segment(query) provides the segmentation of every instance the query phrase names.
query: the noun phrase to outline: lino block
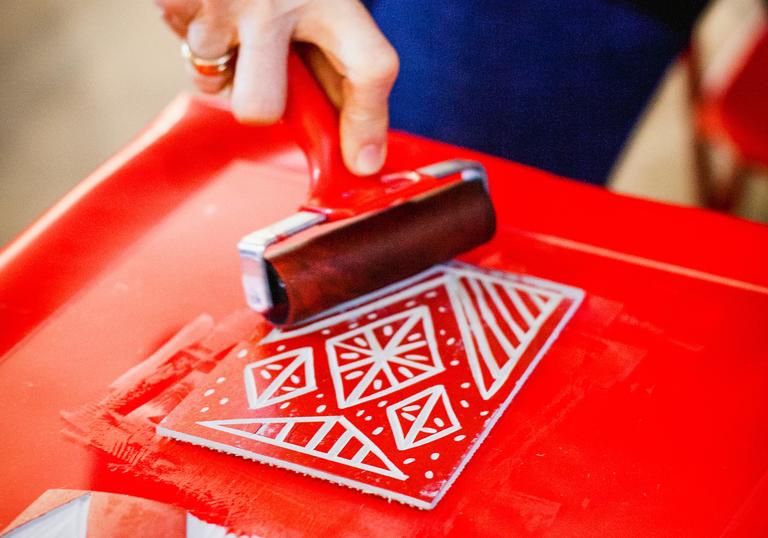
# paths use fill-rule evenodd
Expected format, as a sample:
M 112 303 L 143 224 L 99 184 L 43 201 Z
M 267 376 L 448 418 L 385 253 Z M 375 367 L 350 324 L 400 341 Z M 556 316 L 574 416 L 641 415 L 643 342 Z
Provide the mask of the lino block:
M 245 343 L 235 348 L 197 389 L 158 426 L 159 434 L 314 476 L 425 509 L 433 508 L 447 491 L 579 305 L 583 291 L 530 277 L 483 270 L 459 263 L 435 267 L 419 275 L 356 300 L 303 325 L 274 330 L 262 341 Z

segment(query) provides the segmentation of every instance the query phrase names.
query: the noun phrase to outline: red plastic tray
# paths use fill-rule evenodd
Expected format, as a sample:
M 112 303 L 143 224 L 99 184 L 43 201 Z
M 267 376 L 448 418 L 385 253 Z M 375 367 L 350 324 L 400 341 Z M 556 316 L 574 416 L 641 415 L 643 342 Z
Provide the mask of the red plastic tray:
M 500 230 L 492 243 L 468 254 L 463 260 L 482 266 L 526 273 L 585 289 L 586 301 L 439 506 L 428 513 L 349 491 L 330 505 L 301 489 L 309 479 L 286 471 L 271 471 L 293 486 L 290 500 L 263 489 L 252 505 L 266 515 L 256 532 L 270 536 L 270 517 L 290 502 L 303 507 L 303 516 L 280 527 L 279 534 L 343 534 L 368 529 L 370 535 L 506 535 L 523 533 L 564 535 L 735 534 L 766 535 L 768 524 L 768 228 L 721 215 L 620 196 L 509 162 L 395 132 L 390 149 L 393 166 L 408 168 L 457 157 L 481 160 L 488 169 Z M 204 311 L 218 319 L 243 305 L 235 243 L 244 234 L 289 214 L 305 199 L 306 181 L 302 158 L 281 126 L 258 128 L 238 125 L 219 102 L 183 96 L 173 103 L 142 135 L 77 187 L 0 254 L 0 442 L 0 528 L 48 488 L 76 488 L 125 493 L 183 505 L 185 499 L 176 492 L 110 470 L 107 459 L 62 437 L 59 413 L 101 396 L 110 382 L 151 353 L 183 325 Z

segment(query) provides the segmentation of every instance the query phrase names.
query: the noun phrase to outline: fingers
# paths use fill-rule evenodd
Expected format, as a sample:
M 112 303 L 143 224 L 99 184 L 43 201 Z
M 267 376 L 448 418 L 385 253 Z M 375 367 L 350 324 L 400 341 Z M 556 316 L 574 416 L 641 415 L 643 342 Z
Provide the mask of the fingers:
M 208 59 L 218 58 L 226 54 L 236 42 L 236 27 L 230 19 L 226 9 L 220 9 L 216 2 L 209 1 L 188 25 L 186 36 L 186 40 L 192 53 L 199 58 Z M 193 80 L 200 90 L 209 93 L 217 93 L 227 85 L 231 78 L 231 73 L 225 72 L 220 75 L 202 75 L 192 70 Z
M 399 68 L 399 61 L 396 53 L 361 3 L 355 0 L 299 0 L 275 2 L 263 0 L 155 0 L 163 10 L 165 20 L 174 31 L 185 37 L 192 53 L 199 58 L 214 59 L 225 55 L 233 45 L 240 44 L 233 81 L 231 71 L 215 76 L 193 75 L 195 84 L 204 92 L 218 92 L 233 82 L 231 98 L 233 112 L 244 123 L 273 123 L 283 115 L 286 99 L 286 62 L 291 39 L 316 44 L 323 52 L 309 57 L 319 81 L 334 103 L 340 106 L 340 138 L 343 158 L 348 168 L 359 176 L 378 172 L 385 161 L 388 121 L 388 98 Z
M 282 116 L 285 108 L 287 81 L 287 57 L 293 26 L 286 24 L 276 25 L 255 16 L 245 16 L 240 19 L 238 26 L 240 45 L 231 98 L 232 108 L 235 115 L 242 123 L 269 124 L 278 121 Z
M 357 175 L 369 175 L 379 171 L 385 161 L 388 120 L 388 97 L 399 70 L 399 59 L 394 49 L 380 31 L 363 6 L 356 2 L 323 2 L 314 4 L 296 28 L 296 39 L 312 41 L 322 48 L 344 76 L 342 88 L 342 104 L 340 122 L 342 152 L 346 166 Z

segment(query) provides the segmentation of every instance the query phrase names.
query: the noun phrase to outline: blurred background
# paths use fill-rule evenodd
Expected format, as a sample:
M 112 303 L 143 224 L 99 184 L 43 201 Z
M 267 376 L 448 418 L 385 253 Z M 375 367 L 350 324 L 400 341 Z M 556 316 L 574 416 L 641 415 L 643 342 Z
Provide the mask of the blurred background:
M 98 0 L 27 0 L 4 4 L 4 30 L 0 35 L 0 62 L 5 82 L 0 105 L 4 125 L 0 133 L 0 246 L 6 243 L 147 124 L 180 90 L 192 90 L 179 57 L 177 39 L 164 27 L 153 1 L 122 2 Z M 734 130 L 732 122 L 723 127 L 722 115 L 731 113 L 729 91 L 765 100 L 765 88 L 754 88 L 755 80 L 768 80 L 768 67 L 757 50 L 765 23 L 764 7 L 759 0 L 716 0 L 707 10 L 695 31 L 693 52 L 674 63 L 639 121 L 611 175 L 610 188 L 621 192 L 686 205 L 709 205 L 751 219 L 768 222 L 768 180 L 760 151 L 749 147 L 750 137 L 750 103 L 740 96 L 737 104 L 747 111 L 746 125 Z M 702 196 L 702 184 L 714 185 L 715 195 Z M 757 120 L 757 129 L 765 133 L 768 119 Z

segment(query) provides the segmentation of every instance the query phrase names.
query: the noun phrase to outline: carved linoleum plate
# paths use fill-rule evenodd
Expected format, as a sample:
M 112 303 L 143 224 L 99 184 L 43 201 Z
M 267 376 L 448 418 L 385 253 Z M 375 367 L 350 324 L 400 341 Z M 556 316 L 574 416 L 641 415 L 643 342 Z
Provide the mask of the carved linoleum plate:
M 157 427 L 160 434 L 336 482 L 426 509 L 434 507 L 456 478 L 579 305 L 584 294 L 581 290 L 521 275 L 487 271 L 466 265 L 453 264 L 437 267 L 330 312 L 323 317 L 289 329 L 272 331 L 263 341 L 241 344 Z

